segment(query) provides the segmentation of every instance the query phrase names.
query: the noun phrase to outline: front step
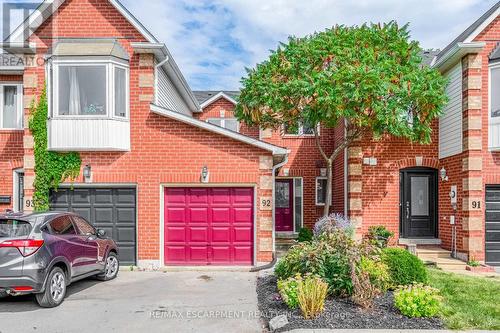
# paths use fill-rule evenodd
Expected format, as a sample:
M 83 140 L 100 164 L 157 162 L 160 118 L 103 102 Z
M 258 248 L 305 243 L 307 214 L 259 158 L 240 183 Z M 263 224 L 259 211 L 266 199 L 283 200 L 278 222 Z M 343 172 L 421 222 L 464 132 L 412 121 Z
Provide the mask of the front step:
M 297 239 L 297 235 L 291 235 L 288 234 L 284 235 L 277 235 L 277 237 L 275 241 L 276 243 L 276 253 L 278 258 L 282 257 L 293 245 L 297 244 L 296 237 Z
M 418 247 L 417 245 L 416 255 L 423 261 L 428 264 L 434 264 L 438 268 L 445 270 L 465 270 L 466 266 L 466 263 L 460 260 L 451 257 L 451 252 L 440 248 L 432 248 Z

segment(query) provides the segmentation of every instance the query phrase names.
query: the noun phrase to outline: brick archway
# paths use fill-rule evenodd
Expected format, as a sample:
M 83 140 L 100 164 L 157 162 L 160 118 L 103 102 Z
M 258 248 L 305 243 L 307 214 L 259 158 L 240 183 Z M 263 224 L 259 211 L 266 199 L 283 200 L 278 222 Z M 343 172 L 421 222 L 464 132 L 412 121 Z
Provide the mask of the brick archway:
M 434 158 L 419 157 L 416 157 L 412 158 L 407 158 L 396 161 L 392 166 L 398 169 L 398 170 L 413 167 L 427 167 L 439 170 L 439 166 L 440 166 L 439 160 Z
M 20 169 L 22 169 L 24 167 L 24 163 L 23 159 L 14 159 L 9 161 L 10 167 L 11 170 Z

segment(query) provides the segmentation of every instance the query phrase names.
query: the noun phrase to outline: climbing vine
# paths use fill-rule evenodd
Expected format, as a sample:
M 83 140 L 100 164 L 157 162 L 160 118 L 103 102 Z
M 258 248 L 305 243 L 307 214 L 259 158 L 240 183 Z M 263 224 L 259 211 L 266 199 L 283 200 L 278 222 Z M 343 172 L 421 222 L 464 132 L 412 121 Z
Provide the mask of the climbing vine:
M 49 209 L 49 195 L 51 189 L 57 189 L 60 183 L 68 179 L 75 180 L 78 176 L 80 172 L 81 160 L 79 154 L 75 152 L 65 153 L 61 153 L 48 151 L 48 138 L 47 127 L 48 109 L 46 93 L 46 89 L 44 88 L 37 105 L 33 102 L 31 106 L 31 116 L 29 122 L 29 127 L 34 138 L 35 175 L 34 186 L 33 202 L 36 211 L 44 211 Z

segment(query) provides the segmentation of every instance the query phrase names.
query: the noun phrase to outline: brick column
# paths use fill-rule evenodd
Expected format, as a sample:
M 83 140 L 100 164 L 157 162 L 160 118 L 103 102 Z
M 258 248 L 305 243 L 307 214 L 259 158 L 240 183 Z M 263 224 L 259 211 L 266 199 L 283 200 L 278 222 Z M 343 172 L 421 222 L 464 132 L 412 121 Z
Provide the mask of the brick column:
M 347 214 L 356 227 L 356 238 L 362 238 L 361 230 L 363 221 L 362 212 L 363 214 L 362 186 L 362 175 L 363 171 L 362 158 L 363 158 L 362 147 L 358 146 L 351 146 L 348 150 L 348 210 Z
M 463 121 L 463 148 L 462 171 L 463 186 L 462 217 L 462 241 L 462 249 L 468 254 L 468 258 L 474 257 L 477 260 L 484 260 L 484 246 L 483 242 L 484 228 L 484 197 L 482 172 L 483 168 L 482 151 L 482 134 L 481 129 L 482 120 L 481 116 L 482 106 L 482 94 L 481 90 L 482 82 L 481 70 L 482 64 L 482 59 L 480 55 L 476 54 L 466 56 L 462 60 L 462 69 L 463 107 L 462 111 Z M 460 239 L 458 239 L 458 252 L 462 252 L 460 245 Z
M 273 206 L 272 202 L 273 182 L 272 172 L 273 164 L 273 156 L 264 155 L 259 157 L 259 167 L 260 179 L 256 194 L 258 202 L 256 209 L 258 209 L 257 215 L 257 234 L 258 244 L 256 241 L 257 251 L 257 262 L 270 262 L 272 259 L 273 241 L 272 234 L 272 210 Z
M 27 68 L 23 77 L 23 86 L 24 90 L 23 94 L 24 98 L 23 102 L 24 114 L 24 135 L 23 139 L 24 155 L 23 162 L 24 174 L 24 206 L 23 208 L 25 212 L 31 212 L 34 210 L 33 203 L 34 184 L 35 175 L 34 166 L 35 168 L 34 149 L 34 139 L 29 129 L 30 107 L 33 101 L 37 103 L 37 92 L 40 85 L 39 80 L 39 76 L 37 73 L 35 68 Z

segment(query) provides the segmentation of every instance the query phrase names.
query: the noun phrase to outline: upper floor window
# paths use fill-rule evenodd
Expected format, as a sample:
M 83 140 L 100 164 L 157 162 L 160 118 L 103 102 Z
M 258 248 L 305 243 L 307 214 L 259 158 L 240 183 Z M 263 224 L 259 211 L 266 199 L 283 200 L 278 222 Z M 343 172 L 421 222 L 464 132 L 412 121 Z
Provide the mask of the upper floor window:
M 228 129 L 235 132 L 239 132 L 239 123 L 237 119 L 235 118 L 210 118 L 206 121 L 208 122 L 215 125 Z
M 54 107 L 54 116 L 66 117 L 69 116 L 83 116 L 110 117 L 124 118 L 128 117 L 129 102 L 128 98 L 129 94 L 129 78 L 128 68 L 124 65 L 114 62 L 109 61 L 81 62 L 56 62 L 54 65 L 53 99 Z
M 500 63 L 495 63 L 490 65 L 489 88 L 490 101 L 489 110 L 489 114 L 488 137 L 489 135 L 488 143 L 489 149 L 496 151 L 500 150 Z
M 305 135 L 309 136 L 310 135 L 314 135 L 314 126 L 311 125 L 305 122 L 297 122 L 293 123 L 288 123 L 283 126 L 283 131 L 285 135 L 291 135 L 300 136 Z
M 18 84 L 0 84 L 0 98 L 1 102 L 0 107 L 0 129 L 23 129 L 22 85 Z

